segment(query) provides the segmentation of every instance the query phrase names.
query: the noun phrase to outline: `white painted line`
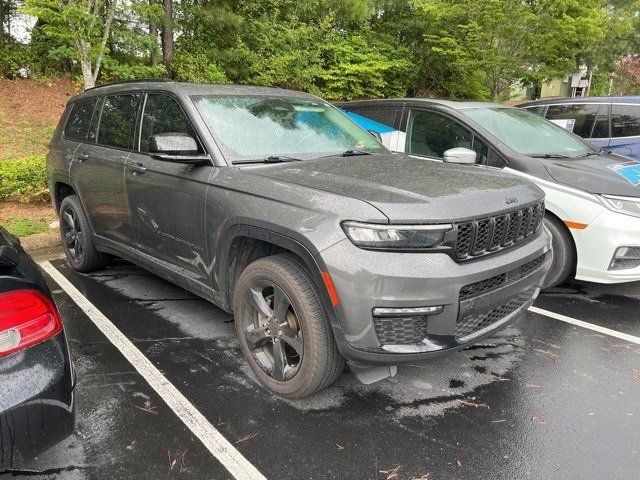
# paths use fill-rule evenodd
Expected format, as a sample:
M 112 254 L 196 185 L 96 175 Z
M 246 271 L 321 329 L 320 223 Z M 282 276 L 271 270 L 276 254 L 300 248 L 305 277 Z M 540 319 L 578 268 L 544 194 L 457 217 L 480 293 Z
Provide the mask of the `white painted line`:
M 135 345 L 68 280 L 49 262 L 45 261 L 39 265 L 48 273 L 85 313 L 88 317 L 108 339 L 125 357 L 181 420 L 205 446 L 218 461 L 238 480 L 266 480 L 264 476 L 209 422 L 183 394 L 172 384 L 168 380 Z
M 620 332 L 604 327 L 592 324 L 591 323 L 579 320 L 560 314 L 531 306 L 533 307 L 529 307 L 529 311 L 551 318 L 588 329 L 617 338 L 640 345 L 640 337 L 635 336 Z

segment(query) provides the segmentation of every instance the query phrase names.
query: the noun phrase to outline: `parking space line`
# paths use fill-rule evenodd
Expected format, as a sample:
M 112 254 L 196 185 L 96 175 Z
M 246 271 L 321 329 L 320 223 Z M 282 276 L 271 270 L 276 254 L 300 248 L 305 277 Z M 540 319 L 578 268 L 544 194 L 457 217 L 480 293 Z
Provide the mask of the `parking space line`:
M 232 476 L 239 480 L 267 480 L 200 412 L 150 361 L 128 338 L 66 278 L 49 262 L 45 261 L 40 265 L 49 275 L 69 296 L 105 336 L 115 346 L 172 410 L 176 415 L 204 445 L 211 453 L 229 472 Z
M 640 345 L 640 337 L 635 336 L 624 333 L 576 319 L 560 314 L 532 306 L 528 308 L 531 312 L 571 324 L 595 331 L 604 334 Z

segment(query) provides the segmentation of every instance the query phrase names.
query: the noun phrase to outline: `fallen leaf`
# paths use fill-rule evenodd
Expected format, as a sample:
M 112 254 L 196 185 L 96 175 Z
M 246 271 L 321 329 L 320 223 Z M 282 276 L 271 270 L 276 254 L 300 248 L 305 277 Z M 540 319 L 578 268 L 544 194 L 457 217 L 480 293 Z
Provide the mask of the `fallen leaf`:
M 556 362 L 559 357 L 558 356 L 558 355 L 552 352 L 546 350 L 538 349 L 533 349 L 533 351 L 544 354 L 550 358 L 555 362 Z
M 533 417 L 532 415 L 532 420 L 536 421 L 539 425 L 544 426 L 545 426 L 548 424 L 548 420 L 545 419 L 541 417 L 543 412 L 534 412 Z
M 478 403 L 459 399 L 458 402 L 462 404 L 463 405 L 476 408 L 484 408 L 488 409 L 490 408 L 487 404 L 483 403 Z
M 588 416 L 595 416 L 595 412 L 590 412 L 589 411 Z
M 146 407 L 135 405 L 133 406 L 138 409 L 147 413 L 155 414 L 159 413 L 156 411 L 157 407 L 156 406 Z
M 462 467 L 462 463 L 461 463 L 460 459 L 456 459 L 456 464 L 458 467 Z
M 387 474 L 386 480 L 391 480 L 398 477 L 398 471 L 400 470 L 401 466 L 402 465 L 398 465 L 398 466 L 391 470 L 380 470 L 380 473 Z
M 337 450 L 344 450 L 345 447 L 342 446 L 338 444 L 336 444 Z
M 239 444 L 249 440 L 256 437 L 258 434 L 259 433 L 254 433 L 242 437 L 235 442 L 235 444 Z

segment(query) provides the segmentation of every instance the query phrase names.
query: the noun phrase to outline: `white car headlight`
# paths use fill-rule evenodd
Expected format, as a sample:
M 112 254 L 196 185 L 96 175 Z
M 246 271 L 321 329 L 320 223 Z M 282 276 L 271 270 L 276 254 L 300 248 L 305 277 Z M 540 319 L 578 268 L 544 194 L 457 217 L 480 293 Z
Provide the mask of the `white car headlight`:
M 638 217 L 640 217 L 640 198 L 634 197 L 628 197 L 608 195 L 599 195 L 598 197 L 605 207 L 613 211 Z
M 446 232 L 452 229 L 452 224 L 430 225 L 387 225 L 363 223 L 352 221 L 346 221 L 342 223 L 342 227 L 349 239 L 356 245 L 364 248 L 381 249 L 418 250 L 436 246 L 443 241 Z

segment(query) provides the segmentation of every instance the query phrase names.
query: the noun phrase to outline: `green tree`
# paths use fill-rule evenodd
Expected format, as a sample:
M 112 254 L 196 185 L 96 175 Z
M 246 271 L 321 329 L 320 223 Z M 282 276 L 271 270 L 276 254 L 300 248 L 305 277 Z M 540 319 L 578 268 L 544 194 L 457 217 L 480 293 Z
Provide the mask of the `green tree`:
M 26 0 L 23 11 L 44 21 L 47 34 L 73 46 L 76 57 L 80 65 L 85 89 L 94 86 L 99 75 L 101 66 L 107 52 L 107 43 L 119 0 Z

